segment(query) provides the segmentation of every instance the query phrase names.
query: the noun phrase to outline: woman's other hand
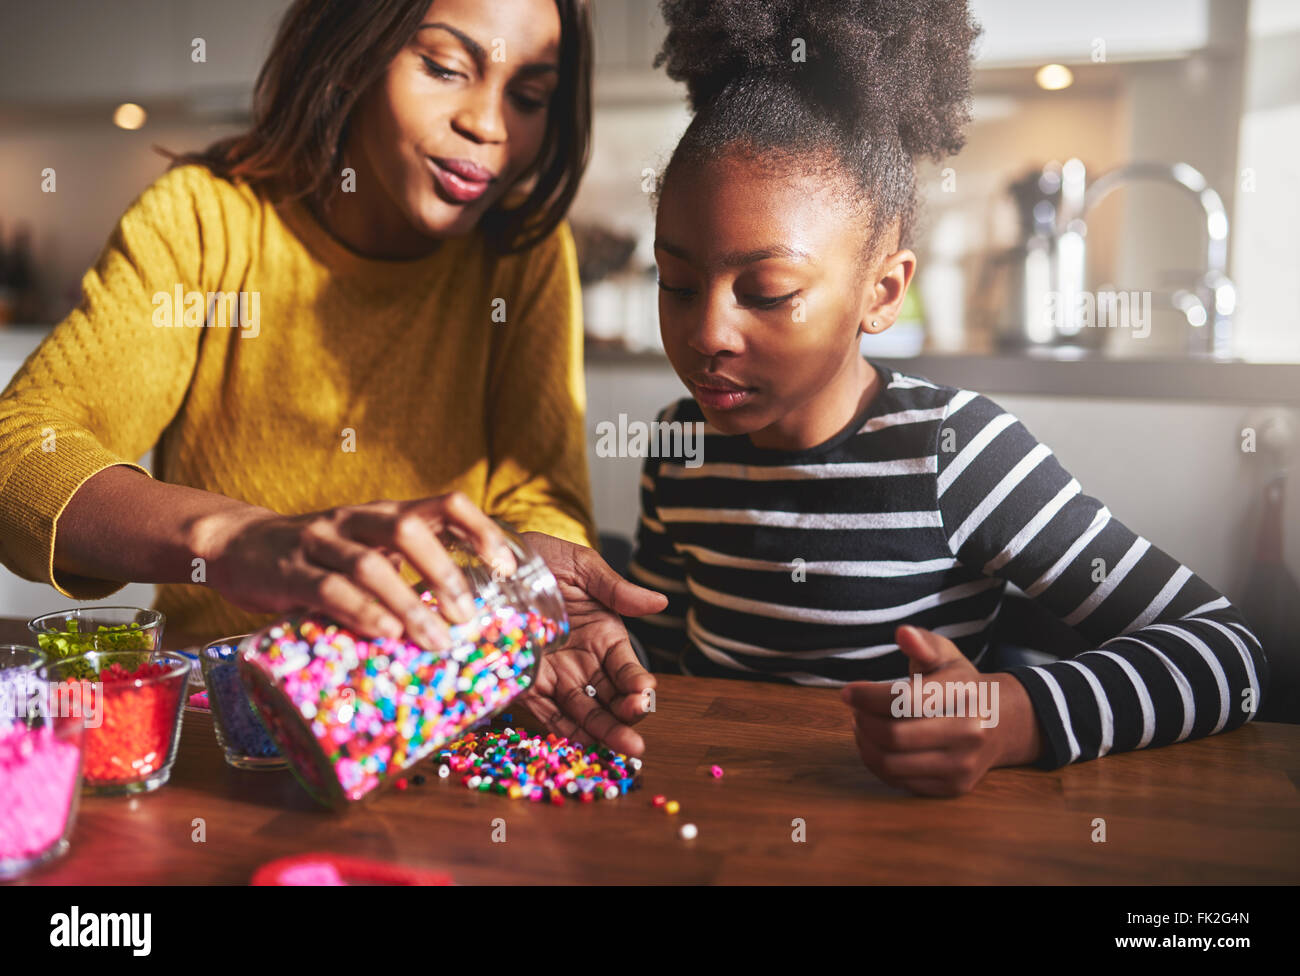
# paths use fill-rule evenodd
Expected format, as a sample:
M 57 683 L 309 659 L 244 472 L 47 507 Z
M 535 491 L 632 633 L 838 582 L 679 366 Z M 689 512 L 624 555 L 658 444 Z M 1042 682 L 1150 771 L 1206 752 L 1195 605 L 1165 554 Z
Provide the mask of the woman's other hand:
M 546 563 L 558 581 L 570 624 L 570 635 L 564 647 L 543 657 L 534 686 L 522 701 L 552 733 L 602 743 L 611 749 L 638 757 L 644 752 L 644 740 L 630 727 L 646 715 L 649 695 L 657 682 L 638 660 L 620 615 L 637 616 L 659 612 L 668 604 L 665 596 L 622 579 L 595 550 L 540 533 L 523 533 L 524 540 Z

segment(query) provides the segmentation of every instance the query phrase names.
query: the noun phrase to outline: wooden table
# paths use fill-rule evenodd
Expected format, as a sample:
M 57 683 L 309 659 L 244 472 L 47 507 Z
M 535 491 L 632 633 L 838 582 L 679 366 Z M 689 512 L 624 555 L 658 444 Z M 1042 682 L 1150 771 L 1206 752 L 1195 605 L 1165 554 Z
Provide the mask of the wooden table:
M 460 883 L 1295 883 L 1300 882 L 1300 726 L 1256 723 L 1228 734 L 1152 751 L 1122 754 L 1048 773 L 1025 768 L 993 770 L 972 794 L 950 799 L 918 798 L 885 786 L 866 771 L 855 750 L 848 713 L 832 691 L 743 682 L 661 676 L 654 713 L 638 727 L 647 741 L 643 791 L 611 801 L 555 807 L 470 792 L 454 780 L 439 780 L 430 765 L 425 785 L 386 792 L 342 816 L 316 806 L 287 771 L 241 772 L 224 764 L 207 714 L 186 711 L 180 751 L 169 785 L 136 798 L 83 798 L 69 854 L 25 881 L 51 884 L 246 883 L 258 865 L 278 857 L 313 851 L 332 851 L 448 871 Z M 26 642 L 21 621 L 0 620 L 0 641 Z M 677 817 L 650 806 L 654 792 L 681 801 Z M 676 830 L 687 821 L 698 826 L 699 838 L 685 842 Z M 495 818 L 506 820 L 506 842 L 492 842 Z M 1105 820 L 1106 842 L 1093 842 L 1096 818 Z M 807 841 L 794 842 L 795 820 L 803 821 Z M 726 769 L 721 781 L 708 775 L 713 763 Z M 201 818 L 207 840 L 192 840 Z M 169 648 L 186 640 L 173 634 Z

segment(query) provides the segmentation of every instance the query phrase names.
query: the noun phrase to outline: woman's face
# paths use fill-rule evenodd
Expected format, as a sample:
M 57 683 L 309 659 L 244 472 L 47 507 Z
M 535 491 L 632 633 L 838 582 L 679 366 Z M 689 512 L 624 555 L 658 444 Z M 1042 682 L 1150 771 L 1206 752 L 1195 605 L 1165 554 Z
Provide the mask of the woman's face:
M 756 164 L 745 156 L 732 155 L 672 172 L 663 185 L 657 213 L 655 250 L 661 290 L 659 304 L 661 332 L 667 356 L 712 426 L 727 434 L 748 434 L 757 446 L 790 449 L 814 446 L 851 419 L 871 371 L 859 353 L 859 333 L 881 331 L 893 321 L 915 262 L 907 250 L 866 264 L 862 261 L 864 222 L 846 203 L 843 189 L 828 185 L 825 177 Z
M 381 206 L 370 209 L 373 218 L 391 223 L 386 232 L 401 237 L 439 238 L 470 233 L 486 210 L 499 202 L 538 157 L 548 122 L 548 106 L 558 81 L 561 24 L 555 0 L 434 0 L 409 44 L 393 59 L 384 75 L 361 97 L 354 116 L 348 158 L 357 170 L 358 185 L 367 180 L 382 192 Z

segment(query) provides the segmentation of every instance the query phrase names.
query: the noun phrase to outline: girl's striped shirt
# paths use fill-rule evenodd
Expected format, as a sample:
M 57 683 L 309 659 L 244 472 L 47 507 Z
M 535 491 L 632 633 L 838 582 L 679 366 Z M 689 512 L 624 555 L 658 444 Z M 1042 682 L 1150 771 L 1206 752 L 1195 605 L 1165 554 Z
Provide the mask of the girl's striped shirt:
M 1039 764 L 1047 769 L 1116 752 L 1171 743 L 1238 727 L 1255 715 L 1268 671 L 1259 642 L 1230 601 L 1173 558 L 1127 528 L 1079 484 L 1017 419 L 981 394 L 934 384 L 872 362 L 881 380 L 878 395 L 844 431 L 813 449 L 787 453 L 754 447 L 746 435 L 728 436 L 707 425 L 695 401 L 684 398 L 658 415 L 660 423 L 704 423 L 702 456 L 648 458 L 641 479 L 641 516 L 629 575 L 670 598 L 664 613 L 625 621 L 637 642 L 659 663 L 691 673 L 755 678 L 831 687 L 858 680 L 888 680 L 905 676 L 908 664 L 893 638 L 894 627 L 907 622 L 950 638 L 977 666 L 985 655 L 1008 582 L 1073 629 L 1092 648 L 1063 661 L 1008 669 L 1026 688 L 1049 743 Z

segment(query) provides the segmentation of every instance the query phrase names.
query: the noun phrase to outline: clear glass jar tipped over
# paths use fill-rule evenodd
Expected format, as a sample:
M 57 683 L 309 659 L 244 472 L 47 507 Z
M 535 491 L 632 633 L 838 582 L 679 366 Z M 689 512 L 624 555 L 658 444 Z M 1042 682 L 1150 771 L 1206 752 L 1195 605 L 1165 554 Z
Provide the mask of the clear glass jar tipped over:
M 320 614 L 291 614 L 248 636 L 241 645 L 237 663 L 240 676 L 261 719 L 304 787 L 320 801 L 339 809 L 374 793 L 434 750 L 494 716 L 532 686 L 541 656 L 567 639 L 569 624 L 556 579 L 544 562 L 515 532 L 507 530 L 507 541 L 518 567 L 508 576 L 487 565 L 465 544 L 453 543 L 448 550 L 465 575 L 475 599 L 475 614 L 469 622 L 451 627 L 452 647 L 432 652 L 404 638 L 362 638 Z M 426 587 L 418 586 L 422 600 L 437 605 Z

